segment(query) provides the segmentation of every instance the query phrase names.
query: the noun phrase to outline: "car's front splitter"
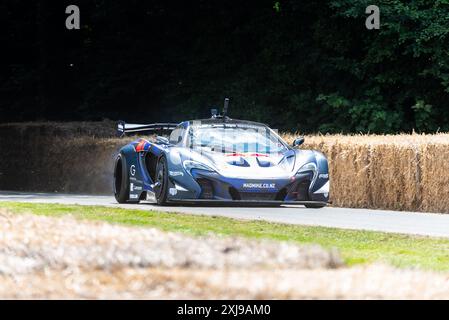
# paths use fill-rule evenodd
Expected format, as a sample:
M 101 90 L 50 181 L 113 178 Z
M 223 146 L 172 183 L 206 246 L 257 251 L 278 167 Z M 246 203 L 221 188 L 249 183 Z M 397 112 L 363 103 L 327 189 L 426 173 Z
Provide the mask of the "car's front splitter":
M 243 206 L 247 205 L 248 206 L 266 206 L 289 205 L 312 205 L 325 206 L 329 204 L 328 202 L 314 201 L 287 201 L 267 200 L 263 201 L 257 200 L 232 200 L 210 199 L 170 199 L 169 201 L 170 203 L 185 204 L 205 204 L 212 205 Z

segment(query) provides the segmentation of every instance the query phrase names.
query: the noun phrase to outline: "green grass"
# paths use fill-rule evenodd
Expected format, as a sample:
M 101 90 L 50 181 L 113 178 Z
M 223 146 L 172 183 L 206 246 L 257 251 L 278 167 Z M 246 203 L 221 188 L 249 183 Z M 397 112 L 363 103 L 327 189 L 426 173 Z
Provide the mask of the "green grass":
M 30 213 L 41 215 L 58 217 L 71 214 L 74 218 L 93 220 L 98 220 L 134 226 L 156 227 L 162 230 L 180 232 L 196 236 L 212 233 L 228 236 L 237 236 L 260 239 L 270 239 L 280 241 L 290 241 L 301 244 L 319 244 L 326 248 L 337 247 L 343 258 L 348 265 L 377 262 L 382 262 L 398 267 L 412 267 L 431 270 L 449 270 L 449 239 L 405 235 L 366 231 L 357 231 L 333 228 L 302 226 L 272 223 L 257 221 L 245 221 L 219 217 L 202 216 L 151 211 L 101 207 L 51 204 L 40 204 L 5 202 L 1 202 L 0 207 L 6 208 L 15 213 Z

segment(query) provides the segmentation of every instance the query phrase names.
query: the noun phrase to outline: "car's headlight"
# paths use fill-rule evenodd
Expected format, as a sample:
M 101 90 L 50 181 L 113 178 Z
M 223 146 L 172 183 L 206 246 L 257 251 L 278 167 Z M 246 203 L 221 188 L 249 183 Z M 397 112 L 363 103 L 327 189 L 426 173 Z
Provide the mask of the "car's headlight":
M 297 172 L 298 173 L 300 173 L 308 171 L 316 172 L 317 171 L 317 167 L 315 163 L 307 163 L 303 165 Z
M 198 169 L 208 171 L 215 171 L 214 169 L 202 163 L 195 161 L 189 160 L 185 160 L 183 163 L 183 165 L 187 172 L 189 172 L 193 169 Z

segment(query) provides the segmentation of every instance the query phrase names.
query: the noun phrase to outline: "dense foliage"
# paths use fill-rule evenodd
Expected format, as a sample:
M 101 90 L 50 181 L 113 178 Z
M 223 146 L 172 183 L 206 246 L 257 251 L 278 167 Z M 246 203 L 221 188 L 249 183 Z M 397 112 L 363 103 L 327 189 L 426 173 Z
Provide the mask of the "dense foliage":
M 0 16 L 4 58 L 0 76 L 0 121 L 15 121 L 45 119 L 71 120 L 124 119 L 131 121 L 179 120 L 207 116 L 211 105 L 221 106 L 223 97 L 231 96 L 231 116 L 262 121 L 281 129 L 298 129 L 305 132 L 350 132 L 449 131 L 449 120 L 446 105 L 449 95 L 449 0 L 375 0 L 319 0 L 315 1 L 275 0 L 238 1 L 208 0 L 184 1 L 161 0 L 141 1 L 137 0 L 119 1 L 96 0 L 58 1 L 40 0 L 33 2 L 21 0 L 7 0 L 0 3 Z M 76 3 L 81 9 L 81 30 L 65 30 L 65 6 Z M 365 26 L 365 7 L 373 3 L 380 7 L 380 30 L 367 30 Z

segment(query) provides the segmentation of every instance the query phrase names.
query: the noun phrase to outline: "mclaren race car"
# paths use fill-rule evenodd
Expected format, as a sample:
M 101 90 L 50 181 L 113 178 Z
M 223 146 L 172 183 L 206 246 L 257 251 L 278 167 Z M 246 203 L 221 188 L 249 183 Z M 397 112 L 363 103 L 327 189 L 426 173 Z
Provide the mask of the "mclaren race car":
M 329 197 L 329 184 L 328 163 L 326 157 L 318 151 L 299 149 L 305 138 L 296 138 L 291 147 L 275 132 L 266 125 L 255 122 L 232 119 L 226 116 L 229 99 L 226 99 L 223 114 L 218 114 L 217 110 L 213 110 L 211 119 L 185 121 L 178 124 L 160 123 L 143 125 L 137 124 L 128 124 L 122 121 L 118 122 L 118 131 L 121 136 L 127 133 L 162 130 L 171 132 L 169 138 L 158 135 L 155 141 L 140 138 L 124 146 L 120 151 L 115 161 L 114 178 L 114 192 L 116 200 L 120 203 L 136 203 L 142 200 L 151 200 L 160 205 L 177 202 L 198 203 L 202 202 L 260 204 L 300 204 L 312 208 L 320 208 L 327 204 Z

